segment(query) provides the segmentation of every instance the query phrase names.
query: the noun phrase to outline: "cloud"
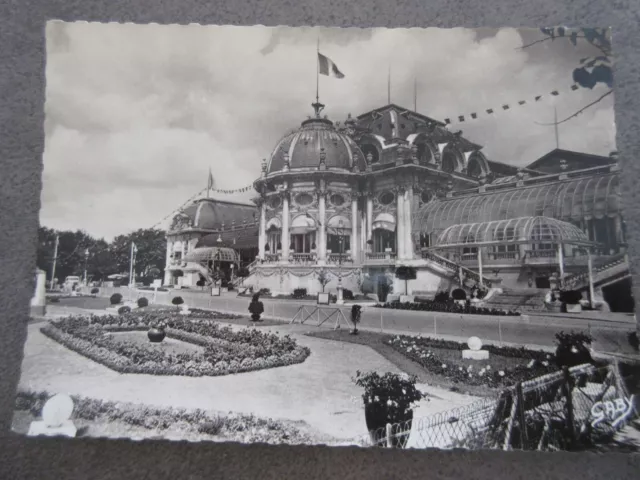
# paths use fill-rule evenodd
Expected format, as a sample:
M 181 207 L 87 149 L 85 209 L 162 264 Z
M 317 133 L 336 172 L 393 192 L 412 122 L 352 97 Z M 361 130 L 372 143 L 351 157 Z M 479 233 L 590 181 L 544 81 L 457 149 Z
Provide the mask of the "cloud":
M 53 228 L 79 228 L 106 238 L 137 228 L 151 226 L 206 185 L 209 167 L 221 188 L 233 189 L 249 185 L 259 175 L 261 159 L 268 157 L 278 140 L 308 116 L 316 94 L 316 50 L 319 37 L 321 51 L 337 63 L 347 78 L 340 80 L 320 77 L 320 97 L 331 120 L 343 121 L 349 112 L 356 115 L 387 103 L 387 72 L 391 70 L 391 101 L 412 109 L 414 78 L 418 84 L 418 111 L 435 119 L 453 118 L 524 99 L 531 101 L 527 105 L 456 125 L 467 138 L 484 146 L 484 152 L 491 159 L 517 165 L 526 165 L 555 147 L 554 128 L 535 124 L 552 121 L 554 105 L 561 119 L 603 94 L 603 89 L 581 90 L 533 103 L 533 96 L 570 87 L 572 70 L 581 57 L 592 54 L 587 46 L 574 47 L 565 41 L 546 42 L 524 49 L 518 48 L 540 37 L 534 30 L 404 29 L 344 29 L 176 26 L 50 22 L 47 29 L 47 86 L 42 223 Z M 559 128 L 560 147 L 605 155 L 614 148 L 613 101 L 611 97 Z M 231 199 L 248 200 L 246 195 Z

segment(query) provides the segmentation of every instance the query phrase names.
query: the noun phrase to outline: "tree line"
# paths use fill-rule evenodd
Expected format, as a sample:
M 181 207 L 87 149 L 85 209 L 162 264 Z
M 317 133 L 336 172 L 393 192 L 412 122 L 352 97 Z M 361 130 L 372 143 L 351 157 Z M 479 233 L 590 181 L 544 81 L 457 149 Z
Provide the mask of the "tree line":
M 131 242 L 134 242 L 137 248 L 134 269 L 138 278 L 143 277 L 162 278 L 166 259 L 166 244 L 165 231 L 158 229 L 140 229 L 128 234 L 116 236 L 111 242 L 96 238 L 83 231 L 62 231 L 40 226 L 38 233 L 37 267 L 47 272 L 47 280 L 51 279 L 55 250 L 56 237 L 58 237 L 58 247 L 55 271 L 55 277 L 62 283 L 67 276 L 76 276 L 83 277 L 86 265 L 87 277 L 88 281 L 105 281 L 109 275 L 122 274 L 128 278 L 130 265 Z

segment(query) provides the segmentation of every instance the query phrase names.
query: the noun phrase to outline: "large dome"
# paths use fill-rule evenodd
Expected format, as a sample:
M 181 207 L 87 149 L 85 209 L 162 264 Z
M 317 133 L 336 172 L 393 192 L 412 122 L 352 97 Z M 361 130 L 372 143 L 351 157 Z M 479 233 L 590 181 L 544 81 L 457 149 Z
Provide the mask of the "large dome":
M 314 117 L 304 121 L 299 129 L 287 135 L 279 141 L 268 160 L 267 173 L 282 171 L 285 166 L 285 159 L 288 154 L 290 169 L 317 168 L 320 163 L 322 149 L 324 149 L 326 169 L 338 168 L 351 171 L 355 163 L 362 172 L 366 165 L 363 153 L 352 139 L 345 134 L 338 132 L 331 121 L 325 118 Z
M 251 205 L 233 202 L 222 201 L 208 198 L 204 198 L 196 201 L 182 210 L 179 214 L 174 217 L 172 226 L 169 230 L 177 230 L 181 228 L 192 228 L 208 230 L 212 230 L 231 229 L 233 226 L 237 227 L 256 222 L 256 207 Z

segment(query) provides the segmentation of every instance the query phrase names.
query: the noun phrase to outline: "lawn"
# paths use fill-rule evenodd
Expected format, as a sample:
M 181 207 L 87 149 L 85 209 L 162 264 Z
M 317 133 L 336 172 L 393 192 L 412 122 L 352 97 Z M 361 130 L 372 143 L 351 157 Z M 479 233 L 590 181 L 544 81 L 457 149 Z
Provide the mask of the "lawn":
M 516 380 L 538 376 L 556 369 L 552 358 L 548 358 L 545 352 L 534 352 L 523 349 L 487 347 L 491 349 L 489 361 L 462 360 L 461 350 L 468 347 L 464 344 L 433 339 L 404 336 L 396 336 L 365 331 L 359 331 L 357 335 L 351 335 L 348 330 L 339 329 L 309 333 L 309 336 L 369 346 L 406 373 L 417 376 L 419 382 L 436 386 L 458 392 L 481 396 L 494 396 L 508 386 L 514 384 Z

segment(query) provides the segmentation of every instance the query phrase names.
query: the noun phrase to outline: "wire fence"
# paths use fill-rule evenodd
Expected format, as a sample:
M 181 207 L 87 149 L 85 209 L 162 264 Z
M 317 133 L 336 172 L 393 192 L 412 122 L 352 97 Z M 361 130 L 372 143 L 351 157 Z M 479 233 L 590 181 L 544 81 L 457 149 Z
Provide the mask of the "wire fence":
M 370 431 L 369 436 L 357 438 L 354 443 L 361 446 L 374 446 L 392 448 L 438 448 L 442 449 L 461 448 L 474 450 L 481 449 L 564 451 L 584 450 L 611 442 L 619 431 L 638 415 L 634 403 L 634 396 L 629 396 L 616 364 L 598 368 L 588 364 L 560 371 L 521 383 L 505 390 L 496 399 L 488 399 L 463 407 L 425 417 L 383 427 Z

